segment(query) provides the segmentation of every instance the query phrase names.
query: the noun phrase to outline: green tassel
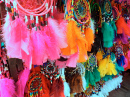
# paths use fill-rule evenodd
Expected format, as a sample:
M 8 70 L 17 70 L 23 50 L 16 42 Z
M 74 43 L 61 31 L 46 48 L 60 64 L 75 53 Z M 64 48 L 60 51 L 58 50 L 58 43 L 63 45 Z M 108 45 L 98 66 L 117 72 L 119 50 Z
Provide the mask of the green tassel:
M 86 88 L 90 87 L 89 86 L 89 71 L 87 69 L 85 73 L 86 84 Z
M 93 71 L 95 79 L 95 82 L 99 82 L 101 78 L 100 76 L 100 72 L 96 69 L 98 68 L 96 66 Z
M 120 67 L 117 63 L 115 63 L 115 67 L 116 67 L 117 74 L 122 73 L 120 72 L 124 71 L 124 69 L 121 65 Z
M 116 31 L 117 33 L 117 28 L 115 24 L 115 21 L 112 20 L 110 23 L 111 25 L 115 32 Z
M 104 47 L 108 48 L 113 46 L 114 35 L 114 31 L 112 27 L 112 25 L 111 27 L 108 23 L 104 22 L 103 21 L 102 26 L 101 32 L 103 33 L 103 37 Z
M 89 80 L 91 85 L 94 85 L 95 87 L 96 84 L 93 72 L 89 72 L 90 76 L 90 80 Z
M 120 73 L 125 70 L 124 69 L 123 67 L 118 65 L 116 61 L 115 61 L 114 65 L 115 63 L 115 67 L 118 75 Z M 114 61 L 115 59 L 115 55 L 112 51 L 111 56 L 111 60 Z
M 103 77 L 103 80 L 106 81 L 113 79 L 114 75 L 105 75 L 105 77 Z

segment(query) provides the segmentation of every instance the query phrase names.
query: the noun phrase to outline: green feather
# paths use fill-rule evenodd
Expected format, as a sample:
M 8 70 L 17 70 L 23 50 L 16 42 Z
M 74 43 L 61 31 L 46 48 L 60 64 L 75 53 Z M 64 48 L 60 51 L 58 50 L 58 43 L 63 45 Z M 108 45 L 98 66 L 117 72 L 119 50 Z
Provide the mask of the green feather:
M 100 76 L 100 72 L 96 69 L 98 68 L 96 66 L 93 71 L 95 79 L 95 82 L 99 82 L 101 78 Z
M 103 33 L 103 37 L 104 47 L 108 48 L 113 46 L 114 35 L 114 31 L 112 27 L 112 25 L 111 27 L 108 23 L 104 22 L 103 21 L 102 26 L 101 32 Z

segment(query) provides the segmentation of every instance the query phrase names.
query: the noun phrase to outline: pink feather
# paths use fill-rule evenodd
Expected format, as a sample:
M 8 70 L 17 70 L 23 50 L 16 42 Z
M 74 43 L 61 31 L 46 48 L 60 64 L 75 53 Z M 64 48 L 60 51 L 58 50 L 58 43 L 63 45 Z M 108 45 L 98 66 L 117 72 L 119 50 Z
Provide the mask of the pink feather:
M 48 38 L 46 39 L 47 38 L 44 39 L 45 43 L 45 49 L 47 50 L 45 50 L 48 56 L 48 59 L 55 60 L 59 58 L 60 58 L 60 54 L 61 50 L 60 52 L 60 47 L 59 47 L 57 42 L 56 39 L 57 38 L 59 38 L 55 36 L 54 33 L 55 32 L 52 32 L 51 28 L 49 26 L 45 26 L 43 29 L 45 30 L 42 32 L 43 36 L 46 36 Z
M 123 35 L 121 39 L 121 40 L 123 44 L 127 44 L 128 42 L 128 37 L 123 31 Z
M 2 28 L 3 34 L 2 33 L 3 37 L 4 41 L 5 39 L 6 46 L 8 46 L 8 44 L 10 41 L 11 36 L 10 29 L 11 31 L 11 26 L 10 26 L 12 21 L 11 16 L 7 11 L 7 13 L 5 19 L 4 18 L 5 23 Z M 8 28 L 8 29 L 7 30 L 7 28 Z
M 25 68 L 19 75 L 19 79 L 17 83 L 16 82 L 17 90 L 17 97 L 24 97 L 24 91 L 26 86 L 26 82 L 27 83 L 30 71 L 29 69 Z
M 130 63 L 130 49 L 128 52 L 128 57 Z
M 66 61 L 62 61 L 64 62 L 56 60 L 56 64 L 55 62 L 56 66 L 58 66 L 58 68 L 65 68 L 66 66 Z
M 5 79 L 0 79 L 0 97 L 16 97 L 15 87 L 14 82 L 14 80 L 13 79 L 3 78 Z
M 78 52 L 74 54 L 70 56 L 70 57 L 67 61 L 66 66 L 71 67 L 76 67 L 77 61 L 79 56 L 78 53 L 80 52 Z
M 123 66 L 125 69 L 128 65 L 128 60 L 129 59 L 125 58 L 125 65 Z
M 67 42 L 65 41 L 66 37 L 64 33 L 64 31 L 63 33 L 61 29 L 60 31 L 59 23 L 58 25 L 57 21 L 51 18 L 48 18 L 48 25 L 50 28 L 52 34 L 54 34 L 54 35 L 53 39 L 55 37 L 56 38 L 56 42 L 57 42 L 59 47 L 62 48 L 66 48 L 67 46 Z M 65 27 L 64 24 L 63 26 Z M 62 25 L 61 24 L 61 26 L 62 26 Z
M 11 52 L 16 53 L 12 51 L 15 49 L 14 46 L 10 46 L 11 42 L 12 42 L 11 39 L 11 26 L 10 26 L 12 23 L 12 21 L 10 13 L 7 12 L 5 19 L 5 23 L 2 28 L 3 35 L 2 33 L 3 37 L 3 39 L 4 39 L 7 51 L 7 55 L 9 56 L 10 55 L 9 52 L 12 54 Z M 16 45 L 15 43 L 14 45 Z
M 23 62 L 26 64 L 24 64 L 27 68 L 31 69 L 32 65 L 32 56 L 33 46 L 31 37 L 30 36 L 28 49 L 29 51 L 29 55 L 26 55 L 28 54 L 23 51 L 22 52 L 22 56 Z
M 22 50 L 28 54 L 29 54 L 28 49 L 29 37 L 29 33 L 30 33 L 27 28 L 26 24 L 21 19 L 17 17 L 16 18 L 15 20 L 11 21 L 11 18 L 8 12 L 7 15 L 5 19 L 5 23 L 3 27 L 4 39 L 6 43 L 6 47 L 8 52 L 7 51 L 7 55 L 11 58 L 22 58 L 21 50 L 22 52 Z M 10 30 L 7 30 L 8 29 Z
M 46 50 L 45 47 L 46 49 L 45 39 L 47 39 L 48 40 L 46 36 L 45 38 L 43 34 L 40 33 L 42 33 L 41 30 L 35 31 L 35 29 L 32 29 L 31 37 L 32 39 L 32 43 L 33 47 L 31 48 L 33 48 L 32 53 L 32 64 L 41 65 L 43 62 L 43 58 L 47 60 L 47 55 Z

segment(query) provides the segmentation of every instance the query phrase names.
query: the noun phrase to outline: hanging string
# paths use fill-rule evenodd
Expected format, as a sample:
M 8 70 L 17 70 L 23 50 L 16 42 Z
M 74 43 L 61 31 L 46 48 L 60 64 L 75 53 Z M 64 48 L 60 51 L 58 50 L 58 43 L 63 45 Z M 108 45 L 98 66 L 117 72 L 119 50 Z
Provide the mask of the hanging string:
M 30 15 L 37 16 L 41 16 L 46 14 L 51 10 L 53 3 L 54 0 L 45 0 L 43 4 L 43 6 L 42 4 L 39 8 L 31 10 L 26 9 L 23 7 L 22 6 L 19 2 L 20 1 L 16 0 L 17 4 L 18 10 L 24 13 L 25 15 L 30 16 Z M 45 4 L 48 4 L 49 8 L 47 10 Z

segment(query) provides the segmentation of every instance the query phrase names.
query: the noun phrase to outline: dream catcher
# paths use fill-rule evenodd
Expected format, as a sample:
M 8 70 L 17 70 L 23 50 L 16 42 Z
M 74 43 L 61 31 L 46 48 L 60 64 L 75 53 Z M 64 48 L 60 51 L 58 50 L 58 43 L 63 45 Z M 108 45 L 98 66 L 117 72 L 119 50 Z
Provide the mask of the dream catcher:
M 91 18 L 94 19 L 95 22 L 94 22 L 96 26 L 96 30 L 99 30 L 98 29 L 98 27 L 101 27 L 102 20 L 102 16 L 101 9 L 98 3 L 94 0 L 92 0 L 91 5 Z M 98 31 L 95 31 L 97 32 L 98 32 Z
M 116 29 L 115 22 L 113 20 L 112 12 L 112 8 L 111 4 L 109 0 L 104 0 L 106 1 L 101 1 L 101 5 L 100 3 L 102 14 L 102 27 L 101 31 L 103 34 L 103 45 L 105 48 L 109 48 L 113 46 L 113 42 L 116 35 L 117 27 Z
M 109 0 L 107 0 L 99 2 L 102 4 L 100 4 L 102 13 L 102 17 L 103 21 L 108 22 L 106 21 L 111 21 L 112 15 L 112 8 L 111 4 Z
M 118 65 L 121 66 L 125 65 L 124 59 L 125 61 L 125 59 L 123 51 L 123 47 L 121 43 L 117 43 L 115 46 L 115 57 L 116 55 Z
M 95 30 L 96 34 L 95 32 L 95 37 L 94 42 L 92 46 L 91 52 L 95 54 L 98 52 L 99 48 L 102 48 L 103 43 L 102 42 L 103 38 L 102 40 L 103 37 L 101 31 L 102 17 L 101 9 L 98 3 L 94 0 L 92 0 L 91 5 L 91 16 L 94 21 L 94 23 L 96 31 Z
M 90 55 L 88 62 L 85 63 L 85 66 L 88 71 L 93 71 L 94 68 L 97 67 L 97 63 L 96 56 L 92 55 Z
M 91 17 L 90 12 L 90 8 L 89 3 L 85 0 L 74 0 L 73 3 L 74 8 L 73 11 L 74 17 L 76 21 L 80 27 L 81 31 L 84 31 L 84 28 L 89 26 L 90 20 L 90 15 Z M 80 26 L 81 25 L 83 26 Z
M 40 67 L 35 67 L 33 70 L 33 72 L 32 70 L 29 76 L 29 79 L 27 83 L 28 90 L 28 94 L 27 97 L 35 97 L 35 96 L 39 97 L 43 97 L 44 96 L 49 97 L 49 88 L 46 86 L 50 85 L 48 84 L 48 80 L 44 77 L 44 75 L 40 73 Z
M 11 6 L 8 6 L 12 9 L 8 11 L 5 19 L 5 23 L 3 27 L 3 34 L 6 45 L 7 50 L 8 52 L 7 53 L 10 58 L 17 58 L 22 59 L 25 63 L 26 67 L 30 68 L 31 69 L 32 64 L 35 64 L 40 65 L 45 62 L 47 61 L 47 59 L 55 60 L 59 58 L 60 58 L 60 53 L 61 53 L 60 49 L 63 48 L 67 47 L 67 44 L 65 40 L 66 36 L 63 30 L 60 30 L 64 27 L 60 25 L 59 25 L 53 16 L 54 10 L 58 10 L 53 6 L 56 6 L 56 1 L 54 2 L 53 0 L 37 1 L 28 0 L 28 1 L 26 4 L 25 1 L 17 0 L 15 2 L 15 0 L 11 2 Z M 15 16 L 14 15 L 14 11 L 15 12 L 19 14 Z M 10 5 L 10 2 L 5 2 L 5 3 Z M 38 2 L 36 4 L 36 6 L 34 2 Z M 12 19 L 12 17 L 13 15 L 14 17 L 14 19 Z M 8 26 L 10 30 L 7 30 Z M 50 14 L 50 18 L 49 16 Z M 52 54 L 53 52 L 53 56 Z
M 55 66 L 55 63 L 47 61 L 47 62 L 42 65 L 44 66 L 41 66 L 41 72 L 51 83 L 50 91 L 50 95 L 55 97 L 59 96 L 64 97 L 64 84 L 63 80 L 60 75 L 59 73 L 58 66 Z
M 76 62 L 84 62 L 87 60 L 87 51 L 91 51 L 91 45 L 93 44 L 94 38 L 93 30 L 89 28 L 90 20 L 90 12 L 89 3 L 85 0 L 71 0 L 67 2 L 67 6 L 66 19 L 68 21 L 67 28 L 67 34 L 66 32 L 68 47 L 63 49 L 62 50 L 62 55 L 66 55 L 72 57 L 76 59 L 76 61 L 74 64 L 76 67 Z
M 85 73 L 85 77 L 87 85 L 86 87 L 90 86 L 89 85 L 89 84 L 94 85 L 96 85 L 96 81 L 97 83 L 100 79 L 100 74 L 98 70 L 97 69 L 97 61 L 96 56 L 92 55 L 90 55 L 88 60 L 86 60 L 88 61 L 84 63 L 86 69 Z
M 119 16 L 119 12 L 117 7 L 115 6 L 113 6 L 112 9 L 113 19 L 114 21 L 118 20 Z
M 45 77 L 49 80 L 50 80 L 51 84 L 52 82 L 52 81 L 57 79 L 58 77 L 59 79 L 59 75 L 58 66 L 55 66 L 55 63 L 52 63 L 48 61 L 49 62 L 44 63 L 42 67 L 41 65 L 41 69 L 42 75 L 43 73 Z

